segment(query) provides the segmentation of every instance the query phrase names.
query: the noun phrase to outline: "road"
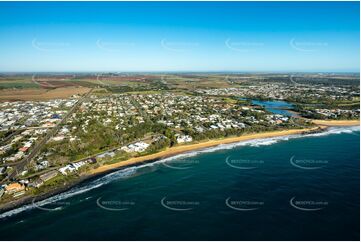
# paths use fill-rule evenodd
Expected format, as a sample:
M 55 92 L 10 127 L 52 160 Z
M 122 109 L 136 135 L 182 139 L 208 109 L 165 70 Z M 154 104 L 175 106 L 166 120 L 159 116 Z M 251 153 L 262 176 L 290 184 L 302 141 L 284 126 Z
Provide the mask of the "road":
M 11 139 L 16 135 L 17 135 L 22 132 L 26 130 L 27 129 L 19 129 L 15 131 L 6 137 L 2 140 L 0 142 L 1 145 L 3 145 Z
M 73 114 L 78 108 L 82 103 L 84 100 L 88 98 L 91 93 L 92 93 L 93 89 L 91 89 L 88 93 L 81 98 L 69 111 L 57 125 L 52 129 L 46 135 L 41 141 L 41 142 L 37 143 L 31 151 L 29 155 L 27 156 L 22 160 L 14 167 L 14 171 L 10 174 L 8 175 L 7 180 L 12 180 L 15 176 L 23 171 L 25 166 L 36 156 L 49 139 L 53 137 L 60 129 L 63 124 L 65 123 L 69 116 Z

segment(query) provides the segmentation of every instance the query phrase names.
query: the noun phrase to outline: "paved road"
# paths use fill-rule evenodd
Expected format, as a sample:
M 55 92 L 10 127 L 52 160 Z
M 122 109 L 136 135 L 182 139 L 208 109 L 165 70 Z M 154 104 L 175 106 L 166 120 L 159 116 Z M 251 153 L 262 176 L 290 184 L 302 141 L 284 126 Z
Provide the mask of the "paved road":
M 74 113 L 82 103 L 84 100 L 88 98 L 91 93 L 92 93 L 93 89 L 91 89 L 88 93 L 81 98 L 69 111 L 57 125 L 52 129 L 46 135 L 41 141 L 40 143 L 36 144 L 32 150 L 31 150 L 30 154 L 18 163 L 14 168 L 15 168 L 13 172 L 7 177 L 7 180 L 11 180 L 19 173 L 23 171 L 25 166 L 36 156 L 49 139 L 53 137 L 60 129 L 62 125 L 66 122 L 67 118 Z
M 13 137 L 16 135 L 17 135 L 23 131 L 27 130 L 25 129 L 19 129 L 15 131 L 6 137 L 2 140 L 0 142 L 1 145 L 3 145 L 7 142 Z
M 145 112 L 144 109 L 134 97 L 130 97 L 130 100 L 133 105 L 137 108 L 140 113 L 142 117 L 145 117 L 145 119 L 149 119 L 149 117 L 148 113 Z

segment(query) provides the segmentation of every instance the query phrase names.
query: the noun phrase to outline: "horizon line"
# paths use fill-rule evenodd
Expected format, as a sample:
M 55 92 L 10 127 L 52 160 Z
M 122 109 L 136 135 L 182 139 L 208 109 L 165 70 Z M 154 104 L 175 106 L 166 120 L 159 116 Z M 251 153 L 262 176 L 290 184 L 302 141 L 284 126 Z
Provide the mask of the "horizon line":
M 233 71 L 224 71 L 220 70 L 214 71 L 198 70 L 200 71 L 190 70 L 185 70 L 163 71 L 148 71 L 144 70 L 134 71 L 120 71 L 116 70 L 98 71 L 75 71 L 66 70 L 62 71 L 0 71 L 0 74 L 27 74 L 34 73 L 32 74 L 41 73 L 92 73 L 96 74 L 101 73 L 153 73 L 157 74 L 157 73 L 161 74 L 172 73 L 233 73 L 235 74 L 240 73 L 238 74 L 245 73 L 259 73 L 263 74 L 272 73 L 345 73 L 360 74 L 360 71 L 350 71 L 344 70 L 330 71 L 332 70 L 326 71 L 319 71 L 315 70 L 303 71 L 292 70 L 288 71 L 284 70 L 284 71 L 279 70 L 273 71 L 241 71 L 237 70 Z

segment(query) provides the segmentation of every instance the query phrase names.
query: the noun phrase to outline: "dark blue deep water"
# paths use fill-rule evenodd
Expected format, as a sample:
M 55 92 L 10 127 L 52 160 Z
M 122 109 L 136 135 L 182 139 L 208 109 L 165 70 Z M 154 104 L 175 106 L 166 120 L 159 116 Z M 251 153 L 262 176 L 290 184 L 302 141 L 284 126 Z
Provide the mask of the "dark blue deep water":
M 38 204 L 39 208 L 12 211 L 13 215 L 3 214 L 0 220 L 0 234 L 2 240 L 359 240 L 359 220 L 360 208 L 359 193 L 360 145 L 359 128 L 338 128 L 321 135 L 260 140 L 244 143 L 237 146 L 225 146 L 200 153 L 180 156 L 165 161 L 116 172 L 96 180 L 90 181 L 65 194 L 52 198 L 53 204 Z

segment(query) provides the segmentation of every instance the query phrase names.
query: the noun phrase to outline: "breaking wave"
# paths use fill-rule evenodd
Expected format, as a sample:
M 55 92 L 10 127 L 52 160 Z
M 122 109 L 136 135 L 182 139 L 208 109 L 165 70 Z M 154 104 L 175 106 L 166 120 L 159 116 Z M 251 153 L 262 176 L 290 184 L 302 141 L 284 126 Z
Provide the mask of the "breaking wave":
M 104 176 L 80 186 L 75 187 L 67 191 L 43 200 L 38 202 L 26 205 L 0 214 L 0 219 L 21 213 L 21 212 L 39 207 L 72 197 L 89 191 L 100 187 L 116 180 L 128 178 L 134 175 L 143 168 L 156 166 L 162 163 L 184 158 L 193 157 L 199 154 L 212 152 L 220 150 L 231 149 L 236 147 L 247 146 L 255 147 L 271 145 L 281 141 L 286 141 L 290 139 L 309 137 L 315 137 L 346 133 L 349 134 L 359 135 L 359 133 L 354 133 L 360 131 L 360 126 L 351 126 L 349 127 L 332 127 L 319 133 L 290 135 L 277 137 L 256 139 L 229 144 L 223 144 L 213 147 L 177 155 L 150 163 L 143 164 L 138 166 L 130 167 L 105 175 Z

